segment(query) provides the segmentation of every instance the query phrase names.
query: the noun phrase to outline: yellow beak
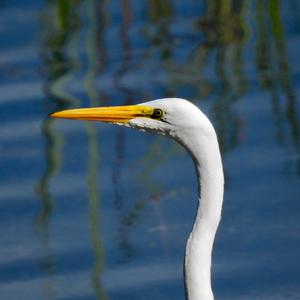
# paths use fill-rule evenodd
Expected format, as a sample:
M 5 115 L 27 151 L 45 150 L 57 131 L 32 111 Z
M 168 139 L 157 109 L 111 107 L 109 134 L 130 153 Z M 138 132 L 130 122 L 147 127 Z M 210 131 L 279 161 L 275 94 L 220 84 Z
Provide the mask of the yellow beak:
M 81 120 L 96 121 L 115 123 L 126 123 L 132 119 L 139 117 L 150 117 L 153 113 L 154 109 L 151 107 L 140 105 L 132 105 L 128 106 L 102 107 L 86 108 L 65 110 L 57 112 L 50 114 L 51 117 L 60 118 Z

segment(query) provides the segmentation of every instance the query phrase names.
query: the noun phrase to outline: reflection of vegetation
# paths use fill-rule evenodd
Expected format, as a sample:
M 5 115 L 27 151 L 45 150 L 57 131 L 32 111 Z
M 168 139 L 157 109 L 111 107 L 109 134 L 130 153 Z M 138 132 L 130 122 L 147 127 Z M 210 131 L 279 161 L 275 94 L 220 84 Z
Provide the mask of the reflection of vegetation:
M 91 276 L 91 282 L 95 292 L 97 299 L 102 300 L 108 299 L 108 298 L 101 284 L 101 274 L 104 269 L 104 249 L 101 238 L 100 221 L 100 196 L 97 177 L 97 173 L 99 157 L 99 149 L 97 141 L 97 132 L 93 123 L 86 124 L 88 139 L 88 176 L 89 198 L 89 213 L 92 243 L 95 256 L 95 264 Z M 96 5 L 95 1 L 89 1 L 87 4 L 87 13 L 89 22 L 89 26 L 87 36 L 87 40 L 88 68 L 85 79 L 85 87 L 90 99 L 91 106 L 98 106 L 98 94 L 95 89 L 94 82 L 96 74 L 104 68 L 104 58 L 98 57 L 96 52 L 97 46 L 97 41 L 101 41 L 99 47 L 103 48 L 103 31 L 105 27 L 105 23 L 101 23 L 101 28 L 97 32 L 98 25 L 97 20 L 102 19 L 105 8 L 105 3 L 103 0 L 99 16 L 98 16 L 95 9 Z M 96 33 L 98 33 L 99 40 L 98 38 Z
M 245 45 L 249 36 L 249 26 L 245 20 L 249 1 L 233 0 L 222 1 L 218 0 L 206 1 L 205 14 L 194 22 L 194 38 L 183 51 L 177 49 L 179 37 L 174 36 L 170 27 L 178 12 L 174 0 L 151 0 L 147 2 L 148 21 L 142 31 L 151 45 L 141 55 L 133 56 L 136 51 L 141 51 L 136 40 L 132 43 L 130 29 L 134 21 L 133 4 L 128 0 L 121 0 L 122 22 L 120 26 L 119 66 L 115 67 L 115 60 L 110 66 L 105 41 L 110 39 L 106 22 L 109 12 L 106 1 L 48 0 L 43 16 L 43 46 L 41 50 L 46 76 L 45 92 L 54 102 L 56 108 L 74 104 L 77 100 L 66 92 L 66 85 L 75 77 L 74 73 L 80 66 L 80 59 L 78 54 L 80 41 L 79 37 L 82 19 L 80 13 L 87 13 L 88 25 L 84 31 L 88 64 L 84 79 L 84 85 L 92 106 L 97 105 L 100 94 L 95 83 L 98 76 L 105 75 L 105 69 L 109 72 L 113 69 L 114 95 L 118 92 L 124 97 L 125 103 L 129 103 L 138 96 L 145 93 L 139 86 L 129 89 L 126 76 L 138 65 L 152 68 L 152 63 L 159 59 L 159 71 L 164 71 L 165 79 L 162 89 L 152 88 L 151 94 L 158 93 L 163 96 L 175 95 L 180 96 L 188 89 L 188 95 L 195 99 L 213 98 L 213 110 L 223 151 L 229 151 L 240 142 L 242 121 L 233 108 L 234 103 L 246 92 L 247 82 L 244 69 L 245 59 Z M 261 86 L 270 91 L 277 130 L 278 141 L 283 144 L 290 140 L 299 154 L 299 137 L 300 133 L 296 94 L 293 88 L 280 9 L 280 0 L 262 1 L 257 0 L 255 6 L 257 30 L 256 65 L 260 78 Z M 97 183 L 98 148 L 96 131 L 93 124 L 87 124 L 87 132 L 89 140 L 88 173 L 89 199 L 89 215 L 92 243 L 96 261 L 90 278 L 97 298 L 102 299 L 106 297 L 100 281 L 104 263 L 104 252 L 101 239 L 100 220 L 100 195 Z M 125 160 L 124 151 L 126 140 L 125 131 L 119 130 L 115 142 L 116 156 L 112 173 L 115 197 L 114 205 L 119 214 L 120 225 L 118 239 L 120 246 L 127 259 L 134 251 L 128 236 L 129 229 L 136 225 L 142 210 L 146 207 L 146 200 L 137 200 L 125 211 L 122 196 L 122 166 Z M 59 168 L 61 145 L 60 138 L 52 127 L 52 120 L 45 120 L 41 128 L 46 141 L 46 169 L 40 180 L 38 191 L 43 205 L 37 217 L 39 226 L 44 229 L 43 236 L 47 239 L 46 229 L 54 206 L 53 200 L 48 190 L 49 182 Z M 139 161 L 140 172 L 137 176 L 149 190 L 152 198 L 160 197 L 163 187 L 152 175 L 158 167 L 166 163 L 178 150 L 177 146 L 160 151 L 166 145 L 161 138 L 156 138 L 144 158 Z M 111 86 L 101 92 L 101 98 L 107 98 L 103 93 L 112 93 Z M 49 251 L 45 249 L 47 265 L 52 263 Z M 280 91 L 285 95 L 285 101 L 280 101 Z M 213 79 L 205 73 L 214 70 Z M 52 268 L 46 268 L 46 276 Z M 135 61 L 142 57 L 141 63 Z M 135 76 L 143 76 L 142 72 Z M 288 131 L 284 123 L 289 125 Z M 53 105 L 49 110 L 54 110 Z
M 205 38 L 204 42 L 195 53 L 196 57 L 199 52 L 198 61 L 200 63 L 199 70 L 208 58 L 208 54 L 216 49 L 216 57 L 215 66 L 216 74 L 219 79 L 220 88 L 221 88 L 214 105 L 214 113 L 215 111 L 217 129 L 219 132 L 219 139 L 221 148 L 224 152 L 228 150 L 239 142 L 240 119 L 236 116 L 231 107 L 235 100 L 245 91 L 245 77 L 243 74 L 243 46 L 246 40 L 248 29 L 245 20 L 244 14 L 246 11 L 247 1 L 209 1 L 205 16 L 200 19 L 198 26 L 203 32 Z
M 76 48 L 73 43 L 76 42 L 78 32 L 80 28 L 80 22 L 79 9 L 82 1 L 77 0 L 65 0 L 53 1 L 49 0 L 46 8 L 43 13 L 43 46 L 41 53 L 44 63 L 46 66 L 45 70 L 47 75 L 47 83 L 45 87 L 46 93 L 54 99 L 63 104 L 72 100 L 72 102 L 76 102 L 75 98 L 65 92 L 66 83 L 70 80 L 70 76 L 69 71 L 74 71 L 78 60 L 75 61 L 71 59 L 71 54 Z
M 293 88 L 291 81 L 290 69 L 287 57 L 283 25 L 282 24 L 280 13 L 280 2 L 277 0 L 271 0 L 270 3 L 270 13 L 272 28 L 274 35 L 276 48 L 279 61 L 279 75 L 280 83 L 284 92 L 285 92 L 288 103 L 287 102 L 286 113 L 287 119 L 290 125 L 292 142 L 294 142 L 295 146 L 299 146 L 299 127 L 297 113 L 296 97 Z
M 229 150 L 234 147 L 239 143 L 240 131 L 242 122 L 232 109 L 232 106 L 238 98 L 236 92 L 240 93 L 243 89 L 243 80 L 241 80 L 242 75 L 240 65 L 241 67 L 242 60 L 236 59 L 241 57 L 240 53 L 242 48 L 240 44 L 235 44 L 232 49 L 226 46 L 221 46 L 218 50 L 216 65 L 216 72 L 218 75 L 221 86 L 220 92 L 213 106 L 216 119 L 216 124 L 219 135 L 219 141 L 221 149 L 224 152 Z M 237 90 L 234 86 L 234 81 L 232 77 L 234 77 L 238 78 L 237 82 L 241 82 L 237 85 Z M 228 74 L 228 64 L 232 70 L 232 76 Z M 234 54 L 240 54 L 237 56 Z M 235 67 L 236 64 L 239 67 Z
M 278 143 L 283 144 L 288 138 L 290 138 L 298 154 L 300 153 L 300 140 L 299 138 L 300 130 L 298 118 L 296 98 L 291 79 L 291 74 L 287 56 L 285 43 L 284 30 L 280 14 L 280 2 L 277 0 L 273 0 L 268 2 L 256 1 L 256 16 L 258 32 L 257 46 L 256 51 L 257 67 L 260 77 L 261 86 L 270 90 L 272 102 L 274 118 L 276 122 Z M 286 97 L 287 102 L 283 108 L 281 103 L 278 88 L 281 88 Z M 286 119 L 290 127 L 290 134 L 284 133 L 284 120 Z M 298 172 L 300 176 L 300 159 L 298 162 Z
M 122 82 L 123 77 L 125 76 L 127 72 L 132 70 L 131 53 L 132 51 L 128 34 L 132 20 L 133 16 L 131 5 L 129 0 L 121 0 L 122 23 L 120 29 L 120 41 L 122 46 L 123 54 L 120 65 L 114 75 L 114 82 L 116 89 L 120 91 L 124 95 L 126 100 L 124 104 L 130 104 L 136 96 L 136 91 L 133 91 L 127 87 Z
M 160 233 L 160 238 L 165 250 L 167 250 L 166 238 L 164 234 L 164 230 L 166 227 L 164 215 L 161 207 L 159 203 L 165 196 L 169 196 L 178 192 L 178 189 L 174 188 L 168 195 L 163 192 L 160 180 L 156 177 L 152 177 L 152 174 L 161 166 L 165 164 L 183 149 L 174 143 L 166 143 L 166 139 L 162 137 L 156 137 L 155 141 L 150 146 L 146 154 L 141 159 L 136 162 L 138 173 L 135 177 L 139 184 L 143 184 L 143 190 L 149 193 L 143 193 L 150 196 L 140 198 L 134 202 L 132 207 L 127 213 L 123 215 L 122 221 L 123 231 L 126 233 L 127 229 L 137 224 L 140 219 L 140 215 L 142 211 L 149 207 L 149 199 L 153 204 L 154 212 L 157 218 L 157 226 L 161 228 Z M 126 251 L 127 258 L 131 257 L 134 253 L 134 249 L 127 242 L 124 238 L 122 241 L 122 245 Z M 162 153 L 161 149 L 165 149 Z
M 53 208 L 53 200 L 51 195 L 48 190 L 50 181 L 54 175 L 58 172 L 60 165 L 60 151 L 62 142 L 60 137 L 56 134 L 52 126 L 53 120 L 46 118 L 42 125 L 42 132 L 46 140 L 46 147 L 45 145 L 46 153 L 46 162 L 47 162 L 45 171 L 38 185 L 37 191 L 42 200 L 42 206 L 41 211 L 38 215 L 37 219 L 37 223 L 39 227 L 43 228 L 47 225 L 50 214 L 51 215 Z
M 72 99 L 63 93 L 59 97 L 59 93 L 52 88 L 69 69 L 66 66 L 68 60 L 65 55 L 65 48 L 67 44 L 70 24 L 66 20 L 73 19 L 79 20 L 75 16 L 76 7 L 71 6 L 71 2 L 65 0 L 63 1 L 52 2 L 47 5 L 47 9 L 44 10 L 42 31 L 43 45 L 40 52 L 45 66 L 46 78 L 45 89 L 46 95 L 55 100 L 56 105 L 55 109 L 59 109 L 65 106 L 67 99 Z M 39 217 L 39 222 L 46 224 L 52 210 L 52 201 L 51 196 L 48 191 L 49 182 L 57 171 L 60 159 L 60 146 L 61 142 L 59 137 L 51 125 L 53 121 L 47 118 L 43 121 L 42 130 L 46 140 L 46 169 L 40 181 L 38 190 L 43 200 L 43 209 Z M 54 109 L 47 107 L 47 111 Z M 76 4 L 79 1 L 72 1 Z M 62 98 L 63 95 L 67 97 Z
M 99 160 L 98 156 L 97 133 L 92 123 L 87 125 L 88 141 L 88 176 L 89 198 L 89 212 L 91 231 L 92 243 L 95 255 L 96 260 L 95 265 L 92 272 L 91 279 L 92 285 L 94 289 L 97 299 L 105 300 L 107 297 L 105 292 L 100 282 L 100 276 L 104 269 L 104 250 L 103 245 L 101 240 L 100 223 L 100 201 L 99 188 L 97 178 L 98 160 Z
M 161 185 L 157 179 L 153 179 L 151 176 L 156 169 L 161 166 L 165 164 L 176 154 L 178 154 L 178 151 L 182 151 L 180 147 L 174 143 L 166 143 L 164 137 L 157 136 L 155 140 L 150 146 L 147 152 L 144 157 L 137 162 L 137 164 L 139 167 L 139 171 L 136 177 L 143 183 L 145 188 L 149 190 L 151 197 L 156 198 L 162 191 Z M 165 151 L 161 151 L 162 148 Z
M 71 66 L 68 59 L 65 55 L 65 49 L 69 32 L 69 26 L 66 22 L 67 19 L 75 20 L 74 15 L 70 16 L 70 12 L 75 8 L 71 6 L 71 1 L 58 1 L 49 3 L 44 11 L 42 22 L 42 47 L 40 53 L 45 66 L 44 70 L 46 78 L 46 82 L 44 88 L 46 95 L 54 99 L 56 105 L 55 110 L 65 106 L 67 100 L 72 98 L 65 94 L 60 84 L 56 84 L 69 70 Z M 36 223 L 41 232 L 41 236 L 43 247 L 43 258 L 40 265 L 42 272 L 46 275 L 45 286 L 44 288 L 47 299 L 53 299 L 52 285 L 49 278 L 53 271 L 54 263 L 50 248 L 50 244 L 48 232 L 48 224 L 52 214 L 54 205 L 52 196 L 49 191 L 49 185 L 52 178 L 58 171 L 60 165 L 61 147 L 62 142 L 52 125 L 54 121 L 47 118 L 42 122 L 42 132 L 45 138 L 46 144 L 46 165 L 45 170 L 38 184 L 37 192 L 42 201 L 41 211 L 37 214 Z M 52 105 L 46 108 L 48 112 L 54 110 Z
M 245 21 L 245 14 L 247 7 L 247 1 L 208 1 L 206 7 L 206 14 L 198 20 L 197 27 L 203 34 L 204 42 L 194 49 L 188 57 L 183 62 L 173 59 L 163 63 L 168 74 L 169 86 L 172 86 L 174 91 L 167 93 L 173 95 L 179 95 L 182 88 L 190 87 L 194 92 L 194 97 L 201 98 L 211 96 L 215 89 L 213 89 L 213 83 L 209 82 L 203 75 L 208 66 L 211 62 L 210 58 L 216 54 L 215 65 L 216 74 L 219 78 L 218 85 L 215 87 L 218 92 L 217 100 L 215 101 L 214 110 L 217 122 L 217 129 L 221 138 L 220 143 L 223 149 L 226 150 L 238 143 L 240 134 L 239 131 L 241 123 L 240 119 L 233 113 L 231 107 L 234 102 L 245 90 L 245 78 L 243 68 L 243 48 L 244 44 L 247 39 L 249 29 Z
M 153 30 L 150 26 L 150 31 L 147 26 L 145 30 L 146 35 L 150 38 L 151 42 L 154 47 L 159 47 L 161 52 L 160 53 L 161 59 L 164 60 L 170 58 L 173 46 L 172 37 L 169 32 L 168 25 L 170 24 L 173 13 L 172 1 L 168 0 L 150 0 L 148 6 L 149 4 L 149 15 L 150 21 L 153 26 Z
M 126 140 L 125 131 L 119 128 L 117 131 L 115 147 L 116 157 L 112 171 L 112 178 L 114 193 L 114 205 L 117 211 L 118 217 L 120 221 L 117 238 L 121 250 L 123 255 L 123 261 L 127 260 L 133 256 L 134 250 L 130 242 L 128 235 L 128 226 L 126 226 L 122 220 L 126 219 L 126 212 L 124 217 L 123 196 L 121 181 L 122 169 L 124 157 L 124 152 Z M 118 69 L 114 75 L 114 82 L 115 86 L 125 97 L 125 104 L 130 104 L 132 101 L 136 93 L 127 87 L 121 82 L 126 73 L 132 69 L 131 56 L 131 46 L 128 34 L 133 17 L 132 8 L 129 0 L 121 0 L 122 23 L 120 29 L 120 37 L 123 53 L 123 58 Z M 129 214 L 136 210 L 134 208 Z M 135 222 L 131 222 L 131 225 Z
M 37 186 L 37 193 L 41 200 L 41 205 L 42 204 L 40 212 L 36 216 L 35 224 L 39 231 L 42 243 L 43 252 L 41 261 L 39 262 L 41 270 L 46 276 L 43 282 L 44 290 L 45 299 L 52 299 L 54 298 L 52 285 L 50 279 L 51 274 L 53 273 L 54 261 L 51 253 L 48 229 L 48 224 L 53 211 L 53 200 L 49 190 L 49 185 L 52 178 L 59 170 L 60 162 L 60 154 L 61 142 L 60 138 L 53 129 L 52 124 L 52 120 L 48 119 L 45 119 L 42 124 L 42 132 L 45 138 L 46 144 L 45 148 L 46 150 L 46 168 Z
M 122 188 L 122 179 L 121 181 L 122 174 L 123 162 L 125 158 L 124 154 L 125 142 L 125 134 L 123 130 L 119 129 L 116 136 L 115 143 L 115 160 L 113 164 L 112 171 L 112 179 L 114 195 L 114 206 L 117 211 L 117 215 L 119 222 L 118 227 L 117 240 L 119 247 L 122 252 L 122 257 L 121 261 L 126 261 L 134 256 L 134 251 L 133 247 L 129 239 L 128 232 L 128 225 L 135 225 L 137 222 L 130 222 L 130 224 L 124 224 L 123 220 L 126 219 L 126 212 L 124 212 L 123 197 L 124 192 Z

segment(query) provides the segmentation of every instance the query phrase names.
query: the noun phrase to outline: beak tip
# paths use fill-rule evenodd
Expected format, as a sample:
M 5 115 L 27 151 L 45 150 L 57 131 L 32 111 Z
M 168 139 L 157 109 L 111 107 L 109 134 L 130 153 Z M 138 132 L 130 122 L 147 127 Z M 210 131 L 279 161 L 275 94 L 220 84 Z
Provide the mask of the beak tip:
M 52 112 L 54 113 L 50 113 L 49 112 L 48 117 L 55 117 L 53 118 L 57 117 L 56 114 L 56 112 Z

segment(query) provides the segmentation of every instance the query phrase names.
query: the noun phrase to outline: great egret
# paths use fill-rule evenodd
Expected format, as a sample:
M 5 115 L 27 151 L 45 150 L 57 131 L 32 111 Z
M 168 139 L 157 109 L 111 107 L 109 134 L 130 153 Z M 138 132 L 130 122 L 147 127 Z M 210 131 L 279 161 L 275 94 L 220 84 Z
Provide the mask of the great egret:
M 199 203 L 196 219 L 194 225 L 187 242 L 185 256 L 185 281 L 188 300 L 210 300 L 214 299 L 211 287 L 211 254 L 216 231 L 219 224 L 222 209 L 224 180 L 222 164 L 216 133 L 211 123 L 204 113 L 200 111 L 197 107 L 187 100 L 176 98 L 167 98 L 152 101 L 136 105 L 108 107 L 87 108 L 66 110 L 51 114 L 52 117 L 61 118 L 98 121 L 111 123 L 136 128 L 143 131 L 147 131 L 156 132 L 172 138 L 184 146 L 192 156 L 196 169 L 198 181 Z

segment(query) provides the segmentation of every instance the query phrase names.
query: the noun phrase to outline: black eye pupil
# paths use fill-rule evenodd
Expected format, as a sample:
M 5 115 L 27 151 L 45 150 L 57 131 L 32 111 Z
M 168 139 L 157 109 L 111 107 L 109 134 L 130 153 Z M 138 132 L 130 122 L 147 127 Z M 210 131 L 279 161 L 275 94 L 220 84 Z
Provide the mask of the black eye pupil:
M 152 116 L 152 117 L 157 118 L 161 118 L 163 115 L 163 113 L 161 109 L 154 109 Z

